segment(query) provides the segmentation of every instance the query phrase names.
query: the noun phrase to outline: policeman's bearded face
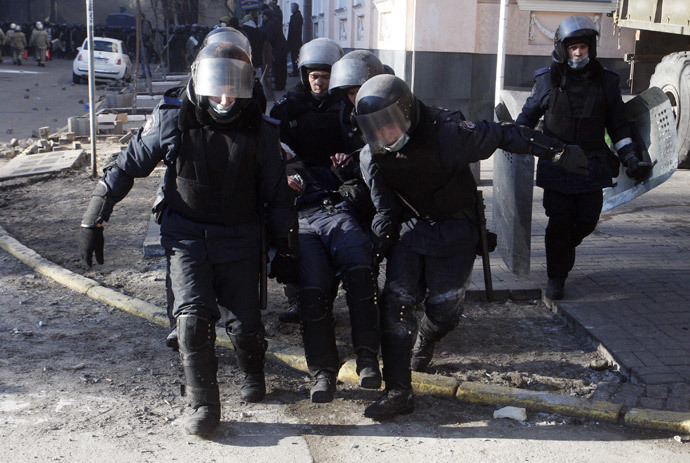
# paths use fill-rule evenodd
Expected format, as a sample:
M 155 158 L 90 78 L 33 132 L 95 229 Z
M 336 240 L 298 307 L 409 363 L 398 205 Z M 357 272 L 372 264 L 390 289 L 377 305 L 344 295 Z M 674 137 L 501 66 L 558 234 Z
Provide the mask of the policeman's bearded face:
M 575 43 L 567 46 L 568 58 L 571 60 L 579 60 L 585 57 L 589 54 L 589 46 L 585 43 Z
M 315 94 L 326 94 L 328 93 L 330 78 L 330 72 L 321 70 L 313 70 L 308 73 L 308 78 L 311 90 Z
M 360 88 L 362 87 L 358 86 L 355 86 L 357 87 L 352 87 L 348 89 L 347 89 L 346 93 L 349 100 L 352 104 L 354 107 L 356 103 L 356 98 Z

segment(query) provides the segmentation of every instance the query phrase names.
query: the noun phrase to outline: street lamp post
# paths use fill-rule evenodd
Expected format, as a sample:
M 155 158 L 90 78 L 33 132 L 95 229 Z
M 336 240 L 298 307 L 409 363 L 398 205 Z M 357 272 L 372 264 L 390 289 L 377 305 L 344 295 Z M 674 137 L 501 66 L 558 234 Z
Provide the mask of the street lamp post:
M 95 76 L 94 71 L 95 67 L 94 58 L 94 25 L 93 27 L 94 17 L 93 0 L 86 0 L 87 22 L 88 52 L 88 75 L 89 97 L 90 130 L 91 140 L 91 174 L 94 179 L 97 175 L 97 165 L 96 138 L 97 132 L 95 110 Z

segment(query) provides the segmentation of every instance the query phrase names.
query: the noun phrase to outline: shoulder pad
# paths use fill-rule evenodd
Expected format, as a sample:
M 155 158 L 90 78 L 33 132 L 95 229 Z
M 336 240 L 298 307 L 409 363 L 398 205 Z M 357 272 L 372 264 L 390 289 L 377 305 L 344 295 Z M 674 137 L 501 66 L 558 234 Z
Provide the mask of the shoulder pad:
M 611 69 L 605 68 L 604 67 L 604 71 L 605 71 L 614 75 L 618 77 L 620 77 L 620 74 L 616 71 Z
M 534 76 L 535 78 L 541 76 L 550 72 L 550 67 L 544 67 L 546 68 L 542 68 L 535 71 Z
M 272 125 L 279 126 L 281 121 L 277 119 L 271 117 L 264 114 L 262 114 L 262 117 L 265 122 L 267 122 Z

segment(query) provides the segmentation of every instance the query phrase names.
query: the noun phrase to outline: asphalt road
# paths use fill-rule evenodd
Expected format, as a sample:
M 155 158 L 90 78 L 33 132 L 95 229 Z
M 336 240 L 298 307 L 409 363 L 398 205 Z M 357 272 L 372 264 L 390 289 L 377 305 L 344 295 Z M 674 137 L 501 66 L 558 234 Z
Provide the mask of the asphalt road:
M 23 139 L 31 137 L 32 131 L 40 127 L 49 126 L 52 132 L 67 125 L 68 117 L 86 114 L 85 103 L 88 103 L 88 85 L 76 85 L 72 83 L 72 60 L 55 60 L 47 62 L 46 68 L 39 68 L 33 58 L 26 59 L 21 67 L 13 65 L 10 58 L 4 57 L 4 61 L 0 66 L 0 143 L 8 143 L 12 138 Z M 105 89 L 96 87 L 96 100 L 105 93 Z

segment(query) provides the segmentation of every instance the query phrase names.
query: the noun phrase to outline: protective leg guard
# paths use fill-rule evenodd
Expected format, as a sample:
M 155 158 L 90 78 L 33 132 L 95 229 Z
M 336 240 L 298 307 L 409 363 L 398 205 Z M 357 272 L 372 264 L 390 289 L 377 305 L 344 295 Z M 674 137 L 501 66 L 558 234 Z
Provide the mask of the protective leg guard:
M 346 291 L 346 298 L 348 306 L 352 330 L 352 336 L 354 351 L 365 349 L 377 354 L 379 347 L 379 319 L 377 295 L 377 284 L 372 269 L 368 267 L 360 267 L 348 271 L 343 274 L 343 284 Z
M 459 318 L 455 317 L 448 323 L 442 326 L 433 322 L 425 315 L 421 320 L 419 329 L 415 343 L 412 352 L 411 365 L 412 371 L 425 371 L 432 359 L 436 342 L 442 339 L 448 333 L 457 326 Z
M 559 300 L 563 299 L 564 295 L 564 290 L 565 278 L 550 278 L 549 277 L 545 294 L 546 297 L 552 300 Z
M 324 291 L 318 288 L 303 288 L 300 294 L 301 330 L 307 364 L 311 372 L 315 374 L 322 369 L 337 372 L 339 368 L 339 358 L 335 340 L 334 323 L 332 313 L 329 309 Z
M 215 336 L 215 327 L 211 320 L 192 315 L 179 315 L 177 322 L 179 350 L 185 376 L 186 392 L 190 406 L 195 410 L 193 416 L 185 423 L 185 429 L 188 434 L 199 435 L 208 435 L 217 427 L 220 421 L 221 410 L 219 396 L 219 390 L 216 377 L 217 371 L 217 361 L 214 350 Z
M 228 330 L 228 334 L 234 347 L 239 368 L 244 372 L 243 382 L 240 391 L 241 398 L 248 402 L 260 402 L 265 396 L 266 390 L 264 370 L 265 358 L 265 352 L 267 347 L 267 343 L 264 336 L 263 326 L 258 332 L 244 335 L 239 335 L 231 334 Z
M 411 376 L 410 365 L 411 353 L 416 327 L 416 321 L 413 314 L 413 306 L 399 303 L 386 302 L 381 304 L 382 314 L 381 348 L 383 364 L 383 378 L 387 389 L 411 390 Z

